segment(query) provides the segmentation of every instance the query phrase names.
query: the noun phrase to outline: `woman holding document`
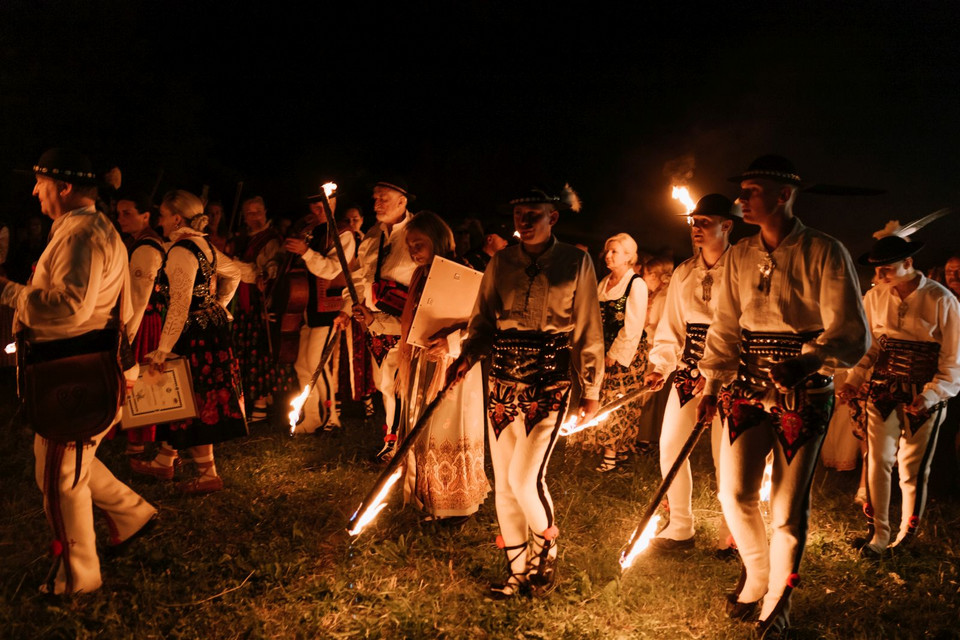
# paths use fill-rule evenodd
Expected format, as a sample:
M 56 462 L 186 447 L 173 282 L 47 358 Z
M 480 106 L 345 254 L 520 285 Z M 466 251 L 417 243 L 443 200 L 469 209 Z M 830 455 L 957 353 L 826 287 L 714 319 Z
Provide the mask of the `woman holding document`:
M 424 434 L 412 449 L 405 466 L 404 499 L 426 512 L 428 520 L 447 519 L 451 523 L 460 521 L 476 512 L 490 489 L 484 470 L 484 433 L 485 425 L 481 371 L 477 365 L 471 369 L 463 383 L 454 388 L 436 409 Z M 416 215 L 408 225 L 406 243 L 412 259 L 418 266 L 412 278 L 410 292 L 401 317 L 402 331 L 399 376 L 399 388 L 405 400 L 400 430 L 400 440 L 412 428 L 428 403 L 436 397 L 443 383 L 445 372 L 454 355 L 458 355 L 461 329 L 466 327 L 466 318 L 436 332 L 420 347 L 407 342 L 435 257 L 448 258 L 454 255 L 454 240 L 451 228 L 433 212 L 425 211 Z

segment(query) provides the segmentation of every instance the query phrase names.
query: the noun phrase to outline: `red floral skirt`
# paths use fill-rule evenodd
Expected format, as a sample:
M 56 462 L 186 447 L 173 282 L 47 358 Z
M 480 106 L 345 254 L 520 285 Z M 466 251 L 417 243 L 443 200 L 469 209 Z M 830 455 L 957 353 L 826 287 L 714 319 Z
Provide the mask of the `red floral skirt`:
M 186 358 L 192 373 L 194 396 L 198 411 L 198 417 L 188 421 L 159 425 L 157 429 L 157 439 L 167 442 L 176 449 L 216 443 L 248 435 L 248 431 L 243 406 L 239 366 L 233 355 L 231 340 L 227 326 L 208 325 L 205 329 L 190 323 L 185 329 L 173 350 L 175 354 Z

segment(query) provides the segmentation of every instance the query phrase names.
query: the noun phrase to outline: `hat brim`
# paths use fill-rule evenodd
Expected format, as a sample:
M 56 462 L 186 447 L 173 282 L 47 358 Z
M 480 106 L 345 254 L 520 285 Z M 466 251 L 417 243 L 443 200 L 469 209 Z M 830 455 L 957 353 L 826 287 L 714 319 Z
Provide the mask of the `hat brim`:
M 862 266 L 875 267 L 888 265 L 905 259 L 914 255 L 923 249 L 925 243 L 921 241 L 912 241 L 907 246 L 911 248 L 908 252 L 879 257 L 872 257 L 870 252 L 864 253 L 857 259 L 857 263 Z
M 728 178 L 728 182 L 740 185 L 744 180 L 752 180 L 763 179 L 768 180 L 782 184 L 788 184 L 802 189 L 807 185 L 797 176 L 789 176 L 773 172 L 768 172 L 757 171 L 749 172 Z

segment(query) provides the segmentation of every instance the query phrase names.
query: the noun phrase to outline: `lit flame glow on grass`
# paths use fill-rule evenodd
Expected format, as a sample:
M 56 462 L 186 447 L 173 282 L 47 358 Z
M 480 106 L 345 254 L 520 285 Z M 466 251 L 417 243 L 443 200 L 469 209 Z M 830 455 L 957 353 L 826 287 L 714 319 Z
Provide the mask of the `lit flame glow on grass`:
M 761 502 L 767 502 L 770 498 L 772 486 L 772 464 L 768 461 L 764 469 L 762 483 L 760 491 L 760 498 Z
M 332 182 L 329 182 L 322 185 L 322 189 L 327 197 L 328 198 L 332 196 L 336 192 L 337 188 L 336 184 Z
M 311 391 L 311 385 L 306 385 L 300 394 L 291 400 L 290 404 L 291 410 L 288 414 L 288 418 L 290 426 L 290 434 L 294 435 L 302 409 Z
M 625 570 L 631 567 L 636 557 L 648 548 L 651 540 L 655 537 L 660 517 L 659 515 L 654 515 L 643 531 L 639 539 L 629 554 L 620 559 L 621 570 Z
M 380 512 L 386 507 L 385 500 L 391 489 L 402 476 L 403 469 L 401 467 L 392 475 L 388 479 L 381 490 L 377 495 L 357 522 L 354 528 L 347 533 L 352 536 L 356 536 L 360 534 L 366 526 L 372 522 Z M 351 520 L 357 516 L 359 509 L 354 514 Z
M 6 354 L 15 354 L 17 351 L 16 344 L 15 342 L 11 342 L 5 346 L 4 350 Z
M 696 208 L 696 202 L 692 197 L 687 187 L 673 186 L 671 197 L 676 200 L 682 203 L 686 209 L 685 213 L 688 215 Z

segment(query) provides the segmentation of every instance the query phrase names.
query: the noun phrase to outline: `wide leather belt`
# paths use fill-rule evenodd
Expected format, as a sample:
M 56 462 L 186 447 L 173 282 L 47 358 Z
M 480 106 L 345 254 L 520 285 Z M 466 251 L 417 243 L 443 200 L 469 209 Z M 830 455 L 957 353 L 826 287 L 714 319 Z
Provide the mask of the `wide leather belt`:
M 741 342 L 740 363 L 738 371 L 738 380 L 752 387 L 774 388 L 774 384 L 769 378 L 770 369 L 780 362 L 801 356 L 803 344 L 811 341 L 821 334 L 823 330 L 801 333 L 755 332 L 743 330 L 741 334 Z
M 885 334 L 878 338 L 880 351 L 874 367 L 873 378 L 902 378 L 912 383 L 924 384 L 932 380 L 938 370 L 940 345 L 934 342 L 912 341 L 888 338 Z
M 493 344 L 491 374 L 502 380 L 509 380 L 530 384 L 544 384 L 569 379 L 570 371 L 570 333 L 552 333 L 511 329 L 496 332 Z
M 682 362 L 691 367 L 695 367 L 702 358 L 705 350 L 705 340 L 709 325 L 705 324 L 700 324 L 688 323 L 686 326 L 686 335 L 683 353 L 681 357 Z

